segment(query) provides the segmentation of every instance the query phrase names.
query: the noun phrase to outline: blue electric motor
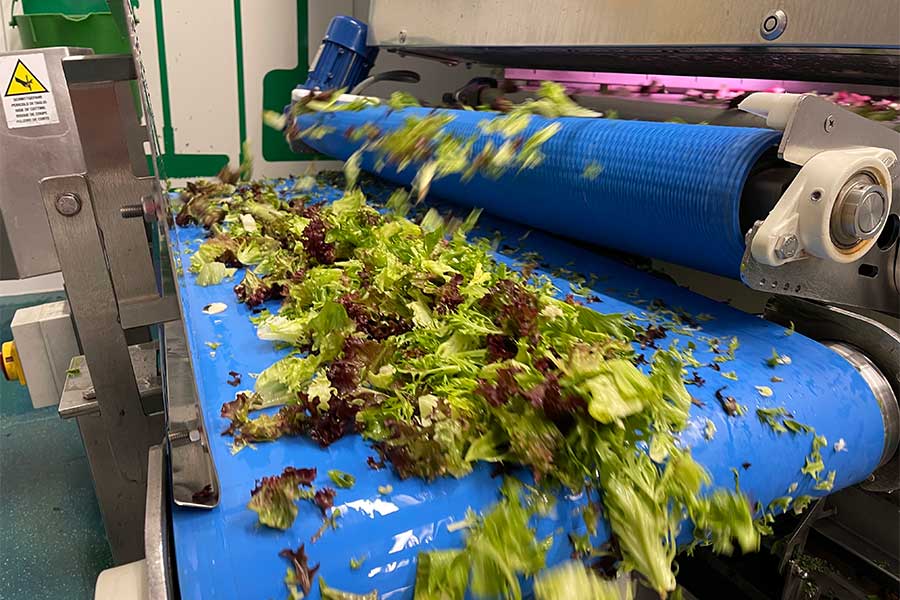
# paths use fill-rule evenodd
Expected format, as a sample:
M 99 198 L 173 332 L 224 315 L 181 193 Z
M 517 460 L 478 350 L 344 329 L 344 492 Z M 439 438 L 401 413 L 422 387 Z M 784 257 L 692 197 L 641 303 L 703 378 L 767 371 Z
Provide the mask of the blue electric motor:
M 345 88 L 349 91 L 360 82 L 367 77 L 377 55 L 379 48 L 366 46 L 368 28 L 366 24 L 349 16 L 335 16 L 331 21 L 317 53 L 310 66 L 307 81 L 299 88 L 325 90 Z

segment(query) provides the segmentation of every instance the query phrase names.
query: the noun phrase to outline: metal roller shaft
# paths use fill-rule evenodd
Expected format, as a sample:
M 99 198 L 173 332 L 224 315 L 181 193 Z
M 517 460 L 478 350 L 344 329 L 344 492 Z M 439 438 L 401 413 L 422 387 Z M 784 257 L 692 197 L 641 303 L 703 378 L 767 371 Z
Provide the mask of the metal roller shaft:
M 822 343 L 831 349 L 850 363 L 859 373 L 871 389 L 882 415 L 884 426 L 884 447 L 879 466 L 886 464 L 895 454 L 900 444 L 900 407 L 897 399 L 887 379 L 873 362 L 857 348 L 844 342 L 834 341 L 826 341 Z

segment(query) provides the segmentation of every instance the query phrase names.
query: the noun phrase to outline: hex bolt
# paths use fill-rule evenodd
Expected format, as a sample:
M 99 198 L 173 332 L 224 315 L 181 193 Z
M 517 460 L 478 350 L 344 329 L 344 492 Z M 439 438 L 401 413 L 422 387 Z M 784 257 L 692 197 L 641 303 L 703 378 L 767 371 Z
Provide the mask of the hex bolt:
M 139 204 L 131 204 L 129 205 L 125 205 L 120 208 L 120 216 L 125 219 L 136 218 L 142 218 L 144 214 L 143 210 L 143 206 Z
M 799 248 L 799 240 L 796 235 L 792 234 L 779 237 L 774 250 L 775 254 L 778 258 L 783 260 L 792 258 L 796 255 Z
M 157 204 L 153 196 L 144 196 L 140 204 L 131 204 L 120 207 L 120 216 L 125 219 L 136 218 L 143 218 L 146 222 L 151 222 L 157 220 L 156 208 Z
M 834 129 L 835 123 L 835 118 L 833 115 L 829 115 L 824 122 L 824 128 L 826 132 L 830 133 Z
M 75 193 L 63 193 L 56 198 L 55 205 L 57 212 L 65 216 L 73 216 L 80 212 L 81 208 L 81 200 Z
M 181 441 L 179 440 L 189 439 L 189 432 L 186 430 L 179 430 L 173 431 L 168 432 L 168 439 L 170 442 Z

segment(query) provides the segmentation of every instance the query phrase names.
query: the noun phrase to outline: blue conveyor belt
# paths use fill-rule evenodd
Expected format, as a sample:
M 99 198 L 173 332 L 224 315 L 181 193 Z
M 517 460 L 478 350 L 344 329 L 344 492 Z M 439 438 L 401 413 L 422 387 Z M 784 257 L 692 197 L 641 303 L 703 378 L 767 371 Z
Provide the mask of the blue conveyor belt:
M 431 193 L 462 205 L 479 205 L 495 215 L 560 235 L 632 253 L 657 258 L 737 279 L 745 242 L 739 223 L 740 196 L 750 169 L 765 150 L 778 143 L 780 132 L 764 129 L 583 118 L 559 118 L 560 130 L 540 148 L 546 159 L 535 168 L 507 174 L 496 180 L 478 175 L 464 186 L 456 175 L 434 181 Z M 356 112 L 346 111 L 302 115 L 296 119 L 300 131 L 319 123 L 333 130 L 319 139 L 303 138 L 304 143 L 329 156 L 346 159 L 363 143 L 350 140 L 344 133 L 371 121 L 384 132 L 398 128 L 406 118 L 427 116 L 432 109 L 411 108 L 395 112 L 381 106 Z M 478 133 L 478 123 L 490 117 L 483 112 L 444 110 L 455 117 L 445 130 L 466 139 Z M 394 183 L 409 184 L 416 173 L 415 165 L 399 172 L 387 165 L 379 174 Z M 522 135 L 526 138 L 552 121 L 536 115 Z M 474 146 L 473 157 L 490 137 L 498 148 L 502 140 L 499 135 L 481 136 Z M 361 167 L 373 172 L 376 157 L 367 152 Z M 602 171 L 594 178 L 584 176 L 588 166 Z
M 252 373 L 259 373 L 286 352 L 256 338 L 249 308 L 236 302 L 231 286 L 243 276 L 217 286 L 199 287 L 188 270 L 177 278 L 200 401 L 221 486 L 221 504 L 209 512 L 172 507 L 178 581 L 183 599 L 283 598 L 286 561 L 278 556 L 279 550 L 304 544 L 312 563 L 321 563 L 320 574 L 333 586 L 357 593 L 377 589 L 390 600 L 411 599 L 418 551 L 460 546 L 463 533 L 448 531 L 448 524 L 461 520 L 469 506 L 480 511 L 497 500 L 500 481 L 492 478 L 486 464 L 463 479 L 444 478 L 429 484 L 416 479 L 401 481 L 388 470 L 374 471 L 366 466 L 366 457 L 376 453 L 357 435 L 348 436 L 324 450 L 307 439 L 289 438 L 230 453 L 230 438 L 218 435 L 228 424 L 219 416 L 220 406 L 240 389 L 253 387 Z M 709 300 L 657 278 L 536 231 L 526 237 L 523 227 L 483 215 L 475 234 L 491 236 L 497 231 L 508 244 L 521 246 L 519 252 L 538 252 L 546 264 L 598 277 L 598 282 L 590 286 L 601 301 L 589 305 L 603 313 L 623 312 L 649 318 L 645 308 L 654 298 L 701 318 L 702 328 L 668 336 L 661 344 L 696 342 L 696 358 L 703 364 L 714 358 L 701 336 L 740 339 L 734 362 L 723 363 L 721 373 L 708 367 L 696 369 L 707 384 L 689 389 L 704 405 L 691 407 L 691 422 L 682 437 L 719 486 L 733 487 L 732 467 L 739 470 L 741 489 L 765 505 L 797 482 L 796 494 L 822 495 L 800 471 L 811 445 L 811 435 L 778 435 L 757 420 L 754 408 L 786 406 L 800 422 L 811 425 L 830 441 L 822 453 L 827 470 L 836 469 L 835 490 L 863 480 L 877 465 L 884 441 L 882 417 L 871 392 L 858 373 L 837 354 L 800 334 L 786 335 L 784 328 Z M 330 484 L 325 471 L 334 468 L 354 474 L 357 484 L 350 490 L 338 490 L 335 506 L 341 509 L 340 529 L 327 531 L 317 543 L 309 541 L 323 520 L 317 508 L 302 502 L 297 520 L 287 532 L 258 527 L 255 513 L 245 508 L 256 479 L 282 471 L 287 466 L 318 468 L 317 486 Z M 540 534 L 556 538 L 547 560 L 551 564 L 567 559 L 571 551 L 565 532 L 584 530 L 578 509 L 584 499 L 562 497 L 552 516 L 537 523 Z M 205 234 L 198 226 L 176 229 L 172 252 L 186 262 Z M 728 385 L 727 392 L 750 409 L 745 417 L 727 417 L 714 396 L 715 389 Z M 774 349 L 793 358 L 792 364 L 772 369 L 764 364 Z M 563 296 L 571 290 L 567 280 L 542 267 L 535 272 L 550 275 Z M 311 194 L 318 199 L 335 199 L 339 191 L 318 185 Z M 228 310 L 216 315 L 203 314 L 202 307 L 212 302 L 225 302 Z M 230 370 L 242 373 L 243 383 L 238 389 L 227 384 Z M 702 435 L 708 418 L 718 430 L 711 441 Z M 769 385 L 775 393 L 766 399 L 757 392 L 755 385 Z M 830 444 L 843 437 L 847 451 L 836 453 Z M 366 558 L 360 570 L 350 569 L 350 557 Z M 377 487 L 393 485 L 391 494 L 379 495 Z M 739 380 L 725 379 L 722 372 L 734 370 Z M 498 254 L 497 259 L 513 264 L 514 258 Z M 608 535 L 608 529 L 601 523 L 599 539 Z M 783 382 L 771 383 L 773 373 L 783 378 Z M 205 342 L 222 344 L 213 351 Z M 310 598 L 319 598 L 315 587 Z

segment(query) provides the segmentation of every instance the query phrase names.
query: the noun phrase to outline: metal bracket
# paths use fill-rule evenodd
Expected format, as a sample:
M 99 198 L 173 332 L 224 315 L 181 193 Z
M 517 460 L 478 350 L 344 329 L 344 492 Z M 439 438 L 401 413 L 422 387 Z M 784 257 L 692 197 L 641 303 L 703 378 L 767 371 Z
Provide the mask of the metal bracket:
M 79 124 L 89 186 L 98 206 L 96 216 L 106 247 L 112 250 L 107 257 L 118 301 L 122 327 L 128 329 L 171 320 L 179 317 L 177 303 L 173 299 L 161 297 L 158 290 L 143 221 L 122 219 L 121 207 L 161 197 L 158 181 L 148 173 L 143 144 L 148 138 L 147 128 L 140 123 L 136 112 L 130 83 L 137 75 L 133 56 L 127 55 L 74 56 L 63 61 L 75 115 Z
M 779 155 L 790 163 L 803 164 L 816 154 L 828 150 L 865 146 L 888 149 L 900 157 L 900 134 L 877 122 L 858 115 L 815 95 L 810 94 L 800 96 L 793 113 L 784 128 L 784 133 L 779 148 Z M 894 182 L 900 178 L 900 163 L 896 162 L 888 167 Z
M 70 307 L 87 363 L 92 365 L 91 379 L 99 406 L 99 414 L 79 417 L 79 425 L 90 462 L 101 511 L 114 558 L 119 563 L 136 560 L 144 554 L 139 535 L 143 528 L 143 510 L 146 470 L 146 448 L 162 439 L 163 421 L 144 414 L 124 331 L 119 322 L 116 292 L 108 265 L 104 242 L 108 242 L 101 233 L 93 197 L 86 178 L 80 174 L 43 179 L 41 183 L 41 192 L 51 231 L 65 280 Z
M 193 373 L 182 324 L 178 321 L 166 324 L 163 328 L 165 394 L 169 425 L 169 450 L 172 469 L 173 498 L 177 505 L 199 508 L 213 508 L 219 503 L 220 487 L 194 385 Z
M 743 284 L 753 289 L 779 295 L 788 296 L 875 310 L 889 314 L 900 314 L 900 303 L 898 297 L 900 286 L 897 269 L 900 256 L 897 243 L 882 251 L 877 244 L 859 261 L 847 265 L 812 257 L 788 263 L 775 267 L 761 264 L 754 259 L 751 252 L 752 241 L 762 222 L 757 222 L 745 236 L 746 248 L 742 259 L 740 273 Z
M 68 419 L 100 414 L 100 407 L 87 362 L 82 354 L 71 359 L 57 413 L 64 419 Z M 144 414 L 162 413 L 162 392 L 161 379 L 157 371 L 157 361 L 158 345 L 156 341 L 148 343 L 132 345 L 128 347 Z
M 179 320 L 181 316 L 177 298 L 170 296 L 159 296 L 148 299 L 141 299 L 125 301 L 120 301 L 118 305 L 120 320 L 123 329 L 128 329 Z
M 746 246 L 741 265 L 741 279 L 749 287 L 777 294 L 871 309 L 891 314 L 900 314 L 898 267 L 898 242 L 896 231 L 900 224 L 900 201 L 893 202 L 880 237 L 858 261 L 844 263 L 808 256 L 777 266 L 764 264 L 755 259 L 751 250 L 762 223 L 756 223 L 746 235 Z M 768 126 L 785 130 L 779 148 L 779 156 L 791 163 L 802 165 L 824 151 L 863 147 L 884 148 L 900 157 L 900 135 L 881 124 L 855 114 L 814 95 L 781 95 L 753 94 L 740 105 L 743 110 L 766 117 Z M 900 182 L 900 162 L 895 160 L 884 164 L 895 186 Z

